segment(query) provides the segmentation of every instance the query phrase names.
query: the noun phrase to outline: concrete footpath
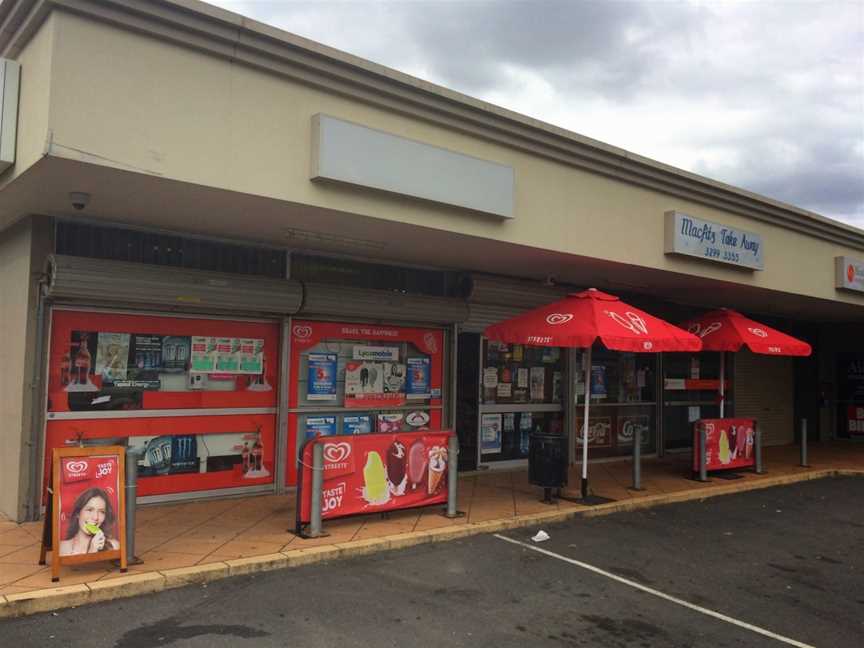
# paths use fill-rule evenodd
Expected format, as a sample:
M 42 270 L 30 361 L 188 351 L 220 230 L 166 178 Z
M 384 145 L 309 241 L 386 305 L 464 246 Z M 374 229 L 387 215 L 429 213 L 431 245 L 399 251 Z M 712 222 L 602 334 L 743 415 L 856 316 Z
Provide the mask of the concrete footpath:
M 711 497 L 832 476 L 864 474 L 864 444 L 838 442 L 810 446 L 810 467 L 798 467 L 798 448 L 789 446 L 766 448 L 765 475 L 741 471 L 739 480 L 712 479 L 708 484 L 691 480 L 687 456 L 643 461 L 643 490 L 629 490 L 631 465 L 628 461 L 589 465 L 592 492 L 615 501 L 591 507 L 563 500 L 550 505 L 539 502 L 541 490 L 528 484 L 527 471 L 478 473 L 459 477 L 459 507 L 466 515 L 453 521 L 444 517 L 438 507 L 363 516 L 325 523 L 326 537 L 305 540 L 293 535 L 295 496 L 266 496 L 139 508 L 136 550 L 144 562 L 123 574 L 107 563 L 63 568 L 59 585 L 50 582 L 50 568 L 38 565 L 41 523 L 16 524 L 0 518 L 0 619 L 138 595 L 232 576 L 305 565 L 474 535 L 564 521 L 577 516 L 595 516 Z M 574 466 L 569 482 L 578 488 L 578 467 Z

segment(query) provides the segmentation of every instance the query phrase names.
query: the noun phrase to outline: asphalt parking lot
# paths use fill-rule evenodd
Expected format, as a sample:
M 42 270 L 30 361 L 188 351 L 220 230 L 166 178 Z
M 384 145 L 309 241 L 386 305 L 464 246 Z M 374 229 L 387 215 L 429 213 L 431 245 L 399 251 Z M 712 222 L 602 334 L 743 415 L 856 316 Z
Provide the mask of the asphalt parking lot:
M 537 528 L 429 545 L 350 560 L 221 581 L 138 598 L 0 622 L 2 646 L 139 647 L 149 646 L 597 646 L 650 648 L 669 646 L 863 646 L 864 638 L 864 479 L 834 478 L 612 516 L 579 519 L 545 528 L 551 539 L 538 544 L 529 540 Z

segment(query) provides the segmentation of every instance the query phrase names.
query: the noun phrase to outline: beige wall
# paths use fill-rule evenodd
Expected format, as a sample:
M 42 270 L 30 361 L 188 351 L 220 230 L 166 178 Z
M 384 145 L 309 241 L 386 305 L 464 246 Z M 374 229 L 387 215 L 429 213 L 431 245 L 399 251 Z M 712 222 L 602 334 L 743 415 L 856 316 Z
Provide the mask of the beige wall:
M 55 15 L 50 15 L 35 36 L 28 43 L 16 59 L 21 64 L 21 79 L 18 117 L 16 161 L 12 169 L 0 179 L 0 187 L 19 176 L 43 157 L 46 147 L 46 143 L 50 135 L 49 128 L 51 103 L 50 98 L 53 45 L 55 33 Z
M 572 254 L 588 256 L 828 299 L 864 303 L 862 299 L 834 292 L 832 264 L 834 255 L 860 253 L 785 229 L 626 184 L 319 90 L 266 73 L 65 13 L 55 13 L 50 125 L 54 135 L 54 154 L 199 184 Z M 516 168 L 516 218 L 506 223 L 451 208 L 385 196 L 371 191 L 338 189 L 310 182 L 311 116 L 320 112 Z M 669 257 L 663 253 L 664 212 L 673 209 L 762 234 L 767 268 L 761 272 L 747 272 L 708 263 Z
M 40 267 L 49 243 L 47 222 L 43 220 L 25 219 L 0 234 L 0 353 L 0 420 L 0 511 L 14 519 L 24 519 L 24 498 L 27 492 L 31 465 L 28 443 L 31 437 L 32 405 L 36 332 L 36 284 Z

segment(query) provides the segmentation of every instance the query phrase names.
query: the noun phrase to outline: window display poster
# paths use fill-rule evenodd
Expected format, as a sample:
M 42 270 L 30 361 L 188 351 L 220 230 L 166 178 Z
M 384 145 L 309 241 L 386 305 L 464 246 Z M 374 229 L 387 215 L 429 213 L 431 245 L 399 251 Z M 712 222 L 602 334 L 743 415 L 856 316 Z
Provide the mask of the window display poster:
M 216 339 L 216 366 L 215 368 L 217 373 L 237 373 L 240 365 L 240 348 L 239 341 L 235 338 L 220 337 Z
M 337 396 L 337 354 L 308 354 L 308 391 L 307 400 L 335 400 Z
M 379 363 L 367 362 L 355 362 L 346 362 L 345 377 L 345 392 L 346 396 L 352 396 L 360 394 L 376 394 L 383 393 L 384 389 L 383 370 L 383 365 Z
M 633 444 L 633 441 L 638 433 L 642 446 L 648 445 L 650 438 L 650 419 L 648 415 L 631 415 L 629 416 L 620 416 L 618 419 L 617 446 L 628 446 Z
M 264 341 L 260 339 L 241 338 L 239 341 L 239 367 L 238 372 L 245 374 L 261 374 L 263 370 L 263 355 Z
M 501 452 L 502 448 L 502 414 L 483 414 L 481 417 L 481 454 L 496 454 Z
M 530 396 L 532 400 L 544 400 L 545 396 L 545 367 L 530 367 Z
M 529 381 L 529 370 L 526 368 L 518 368 L 517 373 L 516 380 L 517 388 L 522 389 L 527 389 Z
M 589 417 L 588 442 L 589 447 L 611 447 L 612 441 L 612 437 L 611 432 L 612 428 L 611 417 Z M 577 440 L 577 444 L 581 446 L 583 439 L 583 418 L 576 418 Z
M 542 362 L 547 363 L 555 363 L 559 361 L 560 355 L 560 349 L 557 347 L 544 347 L 542 353 Z
M 126 333 L 103 333 L 99 332 L 97 338 L 97 347 L 95 373 L 102 377 L 103 384 L 126 379 L 130 344 L 130 335 Z
M 366 434 L 372 432 L 372 420 L 370 415 L 358 415 L 354 416 L 344 416 L 343 419 L 342 434 L 348 435 L 353 434 Z
M 400 413 L 385 413 L 377 415 L 377 433 L 391 433 L 401 431 L 404 416 Z
M 405 389 L 405 381 L 406 365 L 401 363 L 389 363 L 382 363 L 384 393 L 402 393 Z
M 561 384 L 562 374 L 558 371 L 553 372 L 552 391 L 552 400 L 556 402 L 561 401 Z
M 601 399 L 607 397 L 606 368 L 604 365 L 592 365 L 591 370 L 591 397 Z
M 499 382 L 497 388 L 497 398 L 511 398 L 512 394 L 512 383 L 508 382 Z
M 306 417 L 306 439 L 322 436 L 330 436 L 336 434 L 336 416 L 319 416 L 317 417 Z
M 530 434 L 532 430 L 533 422 L 533 417 L 531 412 L 521 412 L 519 426 L 520 434 L 520 451 L 522 454 L 527 456 L 529 449 L 529 444 Z
M 520 344 L 514 344 L 512 351 L 512 358 L 514 362 L 522 362 L 524 357 L 523 350 L 523 346 Z
M 191 342 L 191 371 L 198 373 L 211 373 L 215 372 L 216 360 L 216 338 L 207 336 L 193 336 Z
M 430 358 L 407 358 L 407 365 L 406 388 L 406 395 L 408 399 L 421 399 L 430 398 Z
M 483 372 L 483 384 L 484 388 L 491 389 L 495 389 L 498 384 L 498 371 L 496 367 L 486 367 Z

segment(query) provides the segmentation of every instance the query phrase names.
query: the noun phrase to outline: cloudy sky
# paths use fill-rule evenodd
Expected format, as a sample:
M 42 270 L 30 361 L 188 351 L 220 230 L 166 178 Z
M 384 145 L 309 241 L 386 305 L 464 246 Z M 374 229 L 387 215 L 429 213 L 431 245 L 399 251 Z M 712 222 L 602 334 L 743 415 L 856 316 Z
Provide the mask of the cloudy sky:
M 208 0 L 227 9 L 481 99 L 646 156 L 864 228 L 864 1 L 756 1 L 468 0 Z

